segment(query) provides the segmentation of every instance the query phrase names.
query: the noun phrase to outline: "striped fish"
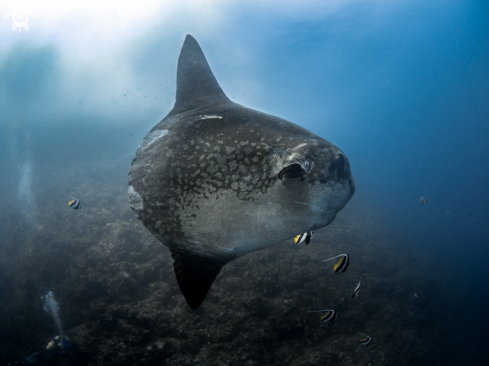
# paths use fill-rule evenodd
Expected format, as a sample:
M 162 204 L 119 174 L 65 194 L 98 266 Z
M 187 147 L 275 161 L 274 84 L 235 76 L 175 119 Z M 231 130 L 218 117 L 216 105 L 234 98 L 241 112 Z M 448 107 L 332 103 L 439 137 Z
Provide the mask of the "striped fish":
M 353 298 L 357 296 L 359 296 L 359 292 L 361 284 L 361 280 L 364 275 L 369 275 L 367 274 L 362 274 L 360 277 L 359 282 L 354 291 L 353 295 L 351 297 Z
M 72 208 L 76 210 L 81 209 L 81 204 L 79 200 L 73 197 L 69 196 L 65 194 L 64 195 L 70 198 L 72 199 L 68 201 L 68 205 Z
M 360 342 L 362 345 L 367 346 L 371 345 L 372 343 L 372 339 L 371 337 L 364 334 L 360 333 L 361 335 L 365 337 L 366 338 L 361 339 Z
M 333 270 L 336 274 L 339 273 L 345 272 L 347 268 L 349 265 L 349 256 L 346 254 L 341 254 L 339 255 L 323 261 L 328 261 L 336 258 L 341 257 L 334 267 Z
M 338 314 L 336 310 L 328 309 L 324 309 L 320 310 L 309 311 L 306 313 L 314 313 L 321 312 L 325 313 L 320 316 L 320 321 L 323 322 L 332 322 L 336 320 L 338 316 Z
M 310 231 L 296 236 L 295 238 L 294 236 L 294 241 L 296 245 L 301 245 L 299 244 L 305 243 L 307 246 L 314 237 L 315 235 L 316 234 L 312 231 Z

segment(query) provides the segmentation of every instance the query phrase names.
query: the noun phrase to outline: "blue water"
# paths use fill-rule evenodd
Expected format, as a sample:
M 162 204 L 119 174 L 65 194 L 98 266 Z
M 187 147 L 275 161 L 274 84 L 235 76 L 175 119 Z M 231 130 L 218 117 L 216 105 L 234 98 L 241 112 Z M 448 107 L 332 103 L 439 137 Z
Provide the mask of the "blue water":
M 48 214 L 40 203 L 46 190 L 75 194 L 78 187 L 58 186 L 66 177 L 75 177 L 79 184 L 98 178 L 94 174 L 102 166 L 117 167 L 117 181 L 124 185 L 129 164 L 144 135 L 174 106 L 177 55 L 187 32 L 198 40 L 221 86 L 231 100 L 299 124 L 339 146 L 349 158 L 357 188 L 354 198 L 388 223 L 419 257 L 423 257 L 435 273 L 460 278 L 467 292 L 452 294 L 457 299 L 487 305 L 489 238 L 489 174 L 489 3 L 485 1 L 355 1 L 326 4 L 310 1 L 300 6 L 287 2 L 237 2 L 232 5 L 219 2 L 184 6 L 148 5 L 149 16 L 142 11 L 104 7 L 99 15 L 90 6 L 85 13 L 32 4 L 29 31 L 12 31 L 12 18 L 0 18 L 0 172 L 0 199 L 10 204 L 0 206 L 3 215 L 16 211 L 19 219 L 37 225 L 40 216 Z M 463 332 L 472 334 L 488 324 L 484 316 L 479 324 L 467 324 Z M 2 15 L 15 8 L 15 4 L 1 5 Z M 420 205 L 419 197 L 425 197 L 428 203 Z M 99 17 L 108 17 L 105 27 Z

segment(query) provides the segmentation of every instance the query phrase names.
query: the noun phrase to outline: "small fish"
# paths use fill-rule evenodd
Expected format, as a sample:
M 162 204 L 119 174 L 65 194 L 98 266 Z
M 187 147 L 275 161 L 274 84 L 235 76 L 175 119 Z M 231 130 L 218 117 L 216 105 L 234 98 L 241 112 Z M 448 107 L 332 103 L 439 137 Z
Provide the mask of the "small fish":
M 323 322 L 332 322 L 336 320 L 338 316 L 338 314 L 336 310 L 328 309 L 324 309 L 320 310 L 309 311 L 306 313 L 311 313 L 324 312 L 324 314 L 320 316 L 320 321 Z
M 422 205 L 426 204 L 427 201 L 426 200 L 424 197 L 421 197 L 419 201 Z
M 360 287 L 361 283 L 361 278 L 365 275 L 369 275 L 367 274 L 362 274 L 360 277 L 359 282 L 354 291 L 354 293 L 351 297 L 353 298 L 357 296 L 359 296 Z
M 328 261 L 336 258 L 341 257 L 340 259 L 335 265 L 333 269 L 333 270 L 336 274 L 339 273 L 345 272 L 347 268 L 349 265 L 349 256 L 346 254 L 341 254 L 339 255 L 323 261 Z
M 64 195 L 70 198 L 72 199 L 69 202 L 68 200 L 68 205 L 72 208 L 76 210 L 81 209 L 81 204 L 79 200 L 73 197 L 69 196 L 65 194 Z
M 418 298 L 418 296 L 415 292 L 414 294 L 414 297 L 417 298 Z
M 361 338 L 360 342 L 362 345 L 367 346 L 371 345 L 372 343 L 372 339 L 371 337 L 364 334 L 360 333 L 362 336 L 367 337 L 362 339 Z
M 316 234 L 312 231 L 310 231 L 296 236 L 295 238 L 294 236 L 294 242 L 298 245 L 305 243 L 307 246 L 314 237 L 315 235 Z

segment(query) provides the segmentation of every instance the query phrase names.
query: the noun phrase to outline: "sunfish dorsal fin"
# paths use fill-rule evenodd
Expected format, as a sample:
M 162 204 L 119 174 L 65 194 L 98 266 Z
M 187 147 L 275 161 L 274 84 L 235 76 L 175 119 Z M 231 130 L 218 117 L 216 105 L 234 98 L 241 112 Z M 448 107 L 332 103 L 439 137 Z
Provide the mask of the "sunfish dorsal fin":
M 172 251 L 172 256 L 174 260 L 174 270 L 181 291 L 191 308 L 196 309 L 200 306 L 204 299 L 212 284 L 222 268 L 223 264 L 219 263 L 202 260 Z
M 192 36 L 187 35 L 181 50 L 178 62 L 176 101 L 173 109 L 169 114 L 175 114 L 182 113 L 190 109 L 194 109 L 209 104 L 222 104 L 230 101 L 219 85 L 209 66 L 202 50 L 196 40 Z

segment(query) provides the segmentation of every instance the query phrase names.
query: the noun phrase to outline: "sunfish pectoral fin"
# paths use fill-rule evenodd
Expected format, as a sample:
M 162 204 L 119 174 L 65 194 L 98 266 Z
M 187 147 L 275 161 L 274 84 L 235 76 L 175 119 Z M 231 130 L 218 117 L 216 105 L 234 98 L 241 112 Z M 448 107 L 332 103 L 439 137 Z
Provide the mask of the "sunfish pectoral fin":
M 174 260 L 174 270 L 181 291 L 188 303 L 191 309 L 195 309 L 199 308 L 211 286 L 223 266 L 223 263 L 199 259 L 191 256 L 174 251 L 172 251 L 172 256 Z

